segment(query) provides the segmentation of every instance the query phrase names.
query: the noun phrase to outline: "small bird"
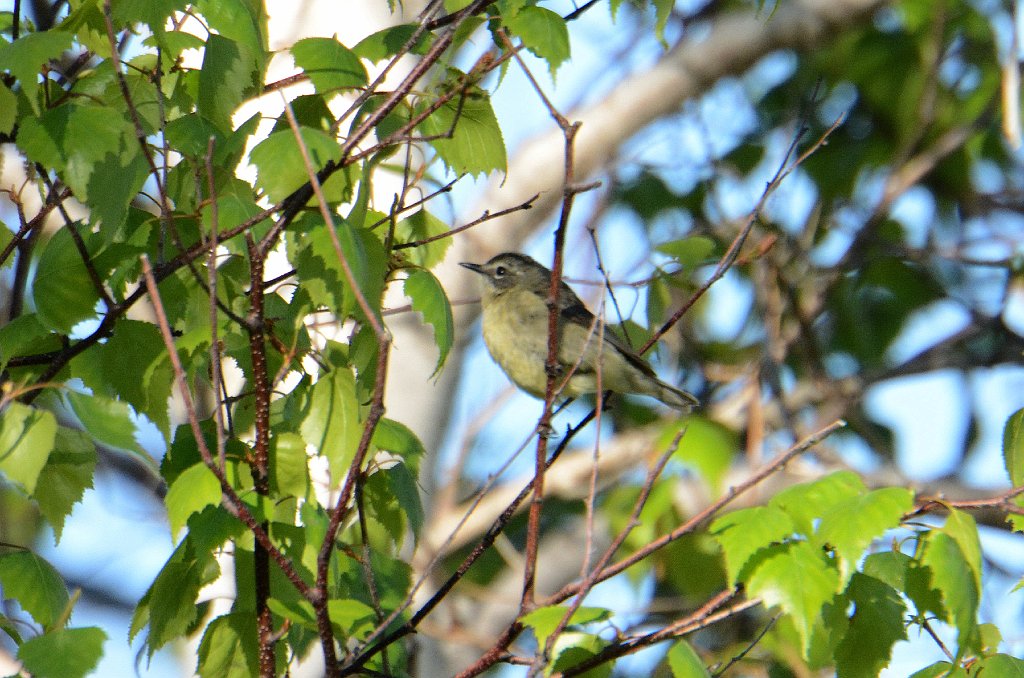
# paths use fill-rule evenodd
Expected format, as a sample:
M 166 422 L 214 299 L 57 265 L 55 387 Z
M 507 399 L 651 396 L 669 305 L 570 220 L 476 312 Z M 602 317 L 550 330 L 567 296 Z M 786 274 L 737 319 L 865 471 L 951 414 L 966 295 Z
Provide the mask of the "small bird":
M 549 293 L 551 272 L 532 258 L 518 253 L 501 253 L 484 264 L 460 263 L 483 277 L 482 322 L 484 340 L 492 357 L 519 388 L 538 398 L 544 398 L 547 381 L 546 363 L 548 354 L 549 312 L 546 301 Z M 559 335 L 558 362 L 561 376 L 556 379 L 556 386 L 571 372 L 561 393 L 573 397 L 602 390 L 652 396 L 671 407 L 688 413 L 699 401 L 691 394 L 660 381 L 648 363 L 610 332 L 599 333 L 596 319 L 574 292 L 563 281 L 560 285 L 557 302 Z

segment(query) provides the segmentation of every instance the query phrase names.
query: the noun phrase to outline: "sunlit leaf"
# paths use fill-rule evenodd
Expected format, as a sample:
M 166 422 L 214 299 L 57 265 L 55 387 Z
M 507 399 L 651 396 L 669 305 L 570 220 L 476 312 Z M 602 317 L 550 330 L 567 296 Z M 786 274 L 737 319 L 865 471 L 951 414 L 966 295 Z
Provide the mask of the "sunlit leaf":
M 91 674 L 98 664 L 103 654 L 103 647 L 108 635 L 98 627 L 73 628 L 58 629 L 25 641 L 18 649 L 17 657 L 31 674 L 38 678 L 82 678 Z
M 440 283 L 432 273 L 423 269 L 411 269 L 404 283 L 405 294 L 411 299 L 413 309 L 421 314 L 424 320 L 433 328 L 434 338 L 438 348 L 438 358 L 433 374 L 435 375 L 442 369 L 452 345 L 454 334 L 454 324 L 449 301 Z
M 55 568 L 47 561 L 31 552 L 18 550 L 0 555 L 0 583 L 3 587 L 5 597 L 17 600 L 22 608 L 32 616 L 34 620 L 45 628 L 49 627 L 60 618 L 69 602 L 69 596 L 63 580 Z

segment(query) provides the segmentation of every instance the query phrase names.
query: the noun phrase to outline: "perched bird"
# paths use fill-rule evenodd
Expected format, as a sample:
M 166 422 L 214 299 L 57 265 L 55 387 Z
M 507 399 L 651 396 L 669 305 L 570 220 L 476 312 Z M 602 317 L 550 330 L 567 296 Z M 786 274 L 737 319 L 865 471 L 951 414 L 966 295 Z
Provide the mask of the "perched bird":
M 460 264 L 483 277 L 482 310 L 483 336 L 491 356 L 519 388 L 536 397 L 543 398 L 546 391 L 549 324 L 548 298 L 551 272 L 532 258 L 518 253 L 502 253 L 484 264 L 464 263 Z M 669 406 L 686 412 L 699 403 L 693 395 L 660 381 L 647 363 L 614 335 L 606 331 L 601 333 L 594 316 L 566 283 L 561 283 L 557 299 L 559 336 L 558 362 L 561 374 L 556 380 L 556 386 L 571 372 L 562 394 L 576 396 L 603 390 L 652 396 Z M 600 385 L 597 379 L 600 365 Z

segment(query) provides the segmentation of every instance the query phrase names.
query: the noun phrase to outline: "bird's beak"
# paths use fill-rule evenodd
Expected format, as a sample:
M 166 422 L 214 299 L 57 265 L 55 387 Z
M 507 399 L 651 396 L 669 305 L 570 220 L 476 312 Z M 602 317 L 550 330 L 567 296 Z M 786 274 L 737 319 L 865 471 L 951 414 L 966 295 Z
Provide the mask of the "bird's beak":
M 485 275 L 485 273 L 482 266 L 478 264 L 466 262 L 460 262 L 459 265 L 464 267 L 481 275 Z

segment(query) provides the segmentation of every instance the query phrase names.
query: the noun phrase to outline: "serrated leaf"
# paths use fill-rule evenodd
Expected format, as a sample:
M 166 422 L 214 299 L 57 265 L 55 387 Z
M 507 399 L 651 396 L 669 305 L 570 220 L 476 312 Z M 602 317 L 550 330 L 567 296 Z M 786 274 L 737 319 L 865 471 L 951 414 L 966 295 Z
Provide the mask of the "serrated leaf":
M 17 119 L 17 97 L 9 88 L 0 83 L 0 134 L 5 135 L 9 135 L 14 129 Z
M 401 457 L 405 465 L 411 469 L 413 476 L 418 476 L 419 462 L 425 453 L 422 443 L 410 429 L 399 422 L 382 417 L 374 431 L 372 442 L 377 449 L 390 452 Z
M 259 674 L 256 638 L 257 634 L 255 617 L 253 613 L 237 612 L 216 618 L 207 626 L 199 647 L 197 673 L 204 678 L 247 678 Z
M 413 310 L 421 314 L 425 322 L 432 326 L 439 356 L 432 375 L 437 375 L 443 367 L 452 345 L 454 334 L 454 326 L 450 304 L 442 286 L 433 274 L 423 269 L 411 269 L 404 283 L 404 292 L 411 300 Z
M 448 101 L 423 121 L 417 128 L 423 135 L 435 138 L 428 142 L 447 166 L 458 175 L 468 174 L 474 176 L 495 171 L 506 171 L 507 159 L 503 137 L 488 96 L 480 89 L 475 88 Z
M 997 676 L 1000 678 L 1024 678 L 1024 660 L 1005 654 L 996 654 L 991 656 L 980 659 L 977 664 L 977 673 L 974 675 L 985 676 Z
M 293 45 L 290 50 L 297 66 L 302 69 L 312 82 L 318 93 L 328 93 L 360 87 L 367 84 L 367 74 L 365 68 L 353 52 L 333 38 L 312 37 L 300 40 Z
M 694 468 L 715 492 L 719 490 L 739 446 L 738 438 L 735 432 L 722 424 L 701 416 L 695 416 L 669 422 L 658 436 L 658 446 L 666 450 L 681 429 L 686 429 L 673 458 L 682 461 L 688 466 Z
M 272 201 L 279 202 L 309 181 L 309 175 L 293 131 L 289 129 L 273 133 L 255 147 L 250 154 L 250 159 L 257 169 L 257 185 L 261 187 Z M 340 159 L 341 148 L 332 137 L 319 130 L 303 127 L 299 130 L 314 170 L 319 171 L 330 161 Z
M 114 392 L 161 429 L 166 439 L 170 430 L 169 407 L 168 402 L 173 388 L 173 370 L 157 326 L 151 323 L 127 319 L 119 319 L 110 338 L 102 348 L 101 361 L 104 368 L 104 378 Z M 124 369 L 129 364 L 133 369 Z
M 809 536 L 813 534 L 815 521 L 827 511 L 840 504 L 864 493 L 866 489 L 862 481 L 855 473 L 848 471 L 839 471 L 813 482 L 796 485 L 778 493 L 770 500 L 769 505 L 784 510 L 794 519 L 798 531 Z
M 709 678 L 710 674 L 705 665 L 689 643 L 680 639 L 675 642 L 667 654 L 667 659 L 673 678 Z
M 1004 462 L 1012 484 L 1016 487 L 1024 484 L 1024 407 L 1010 416 L 1006 421 L 1003 433 L 1003 452 Z
M 5 369 L 9 360 L 16 356 L 22 356 L 60 349 L 60 342 L 57 335 L 52 333 L 43 324 L 36 313 L 24 313 L 0 328 L 0 370 Z
M 5 597 L 17 600 L 21 607 L 32 616 L 35 621 L 45 628 L 49 627 L 62 616 L 70 600 L 64 582 L 57 570 L 44 559 L 28 551 L 16 551 L 0 555 L 0 581 Z
M 85 430 L 95 439 L 103 444 L 124 450 L 136 452 L 142 457 L 148 460 L 148 455 L 135 438 L 136 427 L 131 418 L 131 410 L 126 403 L 106 397 L 90 395 L 69 391 L 66 395 L 66 399 Z
M 907 639 L 904 618 L 906 607 L 898 591 L 880 580 L 860 573 L 854 573 L 847 589 L 847 595 L 855 607 L 846 632 L 835 652 L 835 658 L 838 675 L 851 678 L 873 678 L 890 663 L 893 645 L 898 641 Z
M 112 14 L 118 23 L 128 24 L 143 23 L 155 32 L 162 32 L 165 22 L 174 12 L 184 10 L 188 4 L 187 0 L 119 0 L 112 4 Z
M 750 559 L 759 551 L 791 537 L 795 531 L 795 524 L 787 513 L 776 507 L 766 506 L 738 510 L 721 517 L 711 525 L 710 530 L 723 549 L 730 584 L 737 583 Z
M 978 591 L 982 590 L 982 551 L 976 523 L 973 517 L 969 513 L 953 509 L 950 513 L 941 530 L 955 541 L 959 547 L 962 554 L 972 573 L 974 582 Z
M 258 70 L 256 55 L 246 46 L 221 34 L 213 33 L 208 37 L 204 52 L 204 58 L 199 77 L 198 95 L 196 102 L 198 112 L 209 121 L 225 136 L 233 131 L 232 115 L 246 97 L 256 93 Z
M 10 71 L 21 84 L 25 92 L 32 92 L 36 91 L 42 66 L 51 60 L 60 57 L 64 51 L 71 48 L 73 36 L 61 31 L 45 31 L 24 35 L 17 40 L 0 46 L 0 68 Z M 36 96 L 27 96 L 35 114 L 40 114 L 40 106 Z
M 53 529 L 56 543 L 60 541 L 65 518 L 70 514 L 74 505 L 82 499 L 85 490 L 93 486 L 93 475 L 97 460 L 95 446 L 86 434 L 64 427 L 58 427 L 54 448 L 39 475 L 33 496 L 41 512 Z
M 355 454 L 361 435 L 362 426 L 359 420 L 359 410 L 355 395 L 355 380 L 350 370 L 337 368 L 322 376 L 311 389 L 308 406 L 300 427 L 302 438 L 328 460 L 332 479 L 336 482 L 343 478 Z
M 87 270 L 68 230 L 72 225 L 58 230 L 46 245 L 40 258 L 32 291 L 38 319 L 47 327 L 63 334 L 69 334 L 75 325 L 96 315 L 95 306 L 100 297 L 89 281 Z
M 26 640 L 18 649 L 17 657 L 35 678 L 81 678 L 92 673 L 98 664 L 103 654 L 103 645 L 107 638 L 106 632 L 96 627 L 58 629 Z
M 305 441 L 297 434 L 285 432 L 276 435 L 272 438 L 270 450 L 271 461 L 270 468 L 270 482 L 272 490 L 277 494 L 284 496 L 305 497 L 309 483 L 308 470 L 308 460 L 305 449 Z
M 713 240 L 705 236 L 694 236 L 688 238 L 667 242 L 656 246 L 656 250 L 671 257 L 686 271 L 691 271 L 699 265 L 705 263 L 716 247 Z
M 903 488 L 890 487 L 881 489 L 846 501 L 834 507 L 822 516 L 816 533 L 818 542 L 832 547 L 837 555 L 841 581 L 846 583 L 866 548 L 886 531 L 899 525 L 900 519 L 913 506 L 913 492 Z
M 519 621 L 524 625 L 532 628 L 539 644 L 543 646 L 546 642 L 548 637 L 555 631 L 559 623 L 568 611 L 568 607 L 559 605 L 539 607 L 521 617 Z M 611 617 L 610 611 L 604 608 L 580 606 L 573 614 L 568 625 L 572 626 L 604 621 Z
M 434 216 L 425 210 L 420 210 L 397 222 L 395 230 L 396 242 L 401 244 L 416 243 L 444 234 L 451 230 L 448 224 Z M 402 248 L 403 252 L 409 261 L 425 269 L 431 269 L 443 260 L 452 242 L 452 238 L 442 238 L 410 248 Z
M 219 505 L 221 498 L 221 485 L 213 473 L 203 462 L 192 466 L 181 473 L 169 487 L 165 500 L 172 538 L 177 539 L 179 532 L 185 525 L 192 514 L 201 512 L 205 507 Z
M 57 422 L 52 413 L 27 406 L 18 402 L 12 402 L 0 414 L 0 472 L 9 480 L 20 484 L 30 496 L 35 491 L 38 479 L 55 445 Z
M 565 20 L 558 13 L 546 8 L 528 5 L 516 12 L 510 17 L 506 17 L 505 24 L 511 32 L 520 38 L 527 49 L 539 58 L 547 62 L 552 78 L 554 78 L 559 66 L 570 57 L 569 35 Z
M 946 614 L 945 618 L 955 626 L 958 632 L 958 656 L 968 653 L 975 647 L 978 641 L 977 624 L 977 614 L 980 597 L 980 593 L 976 586 L 974 573 L 956 541 L 945 533 L 934 530 L 927 535 L 927 541 L 921 561 L 929 570 L 931 586 L 939 591 Z
M 132 619 L 129 638 L 133 638 L 147 624 L 150 630 L 145 642 L 150 657 L 161 647 L 185 634 L 195 621 L 198 611 L 195 602 L 200 589 L 219 575 L 219 569 L 210 552 L 195 552 L 191 538 L 187 536 L 174 551 L 138 605 Z
M 816 549 L 806 542 L 794 542 L 771 548 L 759 554 L 746 583 L 746 589 L 751 596 L 761 597 L 767 607 L 779 606 L 790 617 L 799 636 L 803 653 L 807 655 L 812 629 L 824 606 L 833 599 L 839 586 L 838 572 L 826 563 Z
M 341 638 L 348 638 L 358 635 L 359 628 L 372 624 L 376 617 L 373 608 L 357 600 L 351 599 L 333 599 L 328 602 L 328 611 L 333 626 L 342 633 Z
M 403 24 L 383 29 L 370 35 L 359 42 L 352 50 L 357 56 L 372 62 L 378 62 L 395 55 L 406 45 L 418 29 L 416 24 Z M 424 31 L 409 52 L 416 54 L 423 54 L 429 42 L 431 35 L 429 31 Z
M 93 208 L 93 220 L 116 228 L 124 221 L 129 203 L 136 197 L 148 174 L 148 165 L 140 150 L 133 127 L 125 118 L 112 115 L 106 106 L 72 104 L 68 103 L 48 110 L 38 118 L 24 118 L 18 131 L 17 144 L 30 159 L 60 172 L 61 177 L 74 192 L 75 197 Z

